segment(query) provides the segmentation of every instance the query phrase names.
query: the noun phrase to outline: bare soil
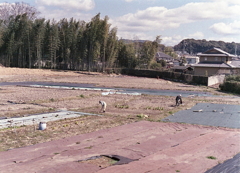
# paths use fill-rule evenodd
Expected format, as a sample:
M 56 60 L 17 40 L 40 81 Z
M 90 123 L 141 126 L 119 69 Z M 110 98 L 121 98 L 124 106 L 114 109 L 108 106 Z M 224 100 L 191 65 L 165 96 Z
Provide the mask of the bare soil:
M 71 136 L 87 133 L 117 126 L 143 120 L 154 121 L 160 121 L 167 116 L 181 110 L 189 108 L 200 102 L 222 103 L 231 104 L 240 104 L 240 100 L 235 98 L 230 98 L 219 99 L 219 97 L 205 97 L 183 98 L 183 104 L 175 108 L 175 97 L 167 96 L 139 95 L 124 95 L 114 94 L 103 96 L 101 91 L 72 90 L 62 89 L 37 88 L 7 85 L 9 86 L 0 85 L 0 117 L 9 117 L 24 116 L 38 113 L 49 112 L 60 110 L 71 110 L 98 114 L 100 109 L 99 100 L 104 100 L 107 104 L 107 109 L 105 113 L 99 113 L 105 116 L 86 116 L 47 123 L 47 129 L 43 131 L 36 130 L 37 124 L 30 126 L 25 126 L 18 128 L 9 128 L 0 130 L 0 151 L 26 146 Z M 212 87 L 190 85 L 178 82 L 168 81 L 163 79 L 135 77 L 130 76 L 110 74 L 75 71 L 61 71 L 37 69 L 30 69 L 10 68 L 0 67 L 0 82 L 44 81 L 51 82 L 79 83 L 94 84 L 97 86 L 108 87 L 138 88 L 155 89 L 182 90 L 211 92 L 217 95 L 227 95 L 218 91 L 218 86 Z

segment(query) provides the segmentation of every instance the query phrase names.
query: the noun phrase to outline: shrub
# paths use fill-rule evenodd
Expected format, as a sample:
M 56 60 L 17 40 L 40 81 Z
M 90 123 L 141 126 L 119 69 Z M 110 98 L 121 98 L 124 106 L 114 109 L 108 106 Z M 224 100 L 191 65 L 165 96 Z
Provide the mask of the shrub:
M 240 75 L 237 75 L 233 76 L 227 76 L 225 79 L 224 83 L 219 85 L 219 86 L 221 90 L 230 92 L 240 94 Z
M 78 97 L 84 98 L 86 97 L 82 94 Z
M 240 75 L 229 75 L 231 76 L 227 76 L 225 80 L 226 81 L 236 81 L 240 82 Z
M 156 62 L 152 62 L 150 65 L 150 69 L 159 70 L 161 70 L 162 69 L 162 65 L 161 64 Z
M 207 156 L 208 159 L 216 160 L 217 158 L 213 156 Z

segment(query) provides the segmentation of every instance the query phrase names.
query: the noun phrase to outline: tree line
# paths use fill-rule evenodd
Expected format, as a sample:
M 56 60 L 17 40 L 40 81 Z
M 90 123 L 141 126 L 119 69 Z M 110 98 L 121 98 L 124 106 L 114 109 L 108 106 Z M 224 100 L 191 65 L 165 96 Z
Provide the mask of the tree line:
M 38 11 L 27 4 L 23 3 L 18 3 L 14 4 L 6 4 L 5 8 L 0 7 L 0 14 L 4 12 L 4 18 L 1 18 L 0 23 L 0 63 L 5 66 L 9 67 L 32 68 L 42 68 L 59 69 L 76 70 L 99 71 L 103 71 L 107 68 L 123 67 L 128 68 L 150 68 L 153 63 L 154 65 L 154 58 L 161 40 L 159 35 L 157 36 L 155 41 L 133 42 L 127 43 L 117 37 L 117 27 L 112 27 L 108 20 L 108 15 L 101 20 L 100 13 L 93 17 L 89 23 L 82 20 L 77 20 L 73 18 L 69 19 L 64 18 L 58 21 L 54 20 L 47 20 L 44 18 L 37 18 Z M 13 13 L 6 15 L 5 12 L 10 12 L 11 5 L 19 7 L 21 13 Z
M 188 39 L 184 39 L 178 44 L 174 46 L 174 50 L 177 51 L 185 51 L 191 54 L 195 54 L 209 50 L 215 47 L 218 48 L 219 48 L 231 54 L 235 55 L 240 55 L 240 43 L 233 43 L 235 42 L 230 43 L 221 41 L 211 41 L 213 40 L 208 41 L 204 39 L 202 40 Z

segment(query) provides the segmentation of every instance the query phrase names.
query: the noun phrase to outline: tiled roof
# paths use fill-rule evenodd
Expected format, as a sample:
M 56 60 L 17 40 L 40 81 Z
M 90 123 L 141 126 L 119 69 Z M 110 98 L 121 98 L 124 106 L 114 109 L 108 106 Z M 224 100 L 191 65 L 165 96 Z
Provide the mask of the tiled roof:
M 222 53 L 223 54 L 225 54 L 229 56 L 235 56 L 222 50 L 218 48 L 212 48 Z
M 172 59 L 174 58 L 162 52 L 157 52 L 156 55 L 157 58 L 163 58 Z
M 240 61 L 232 61 L 231 64 L 236 67 L 240 68 Z
M 202 63 L 194 64 L 191 66 L 196 67 L 213 67 L 228 68 L 240 68 L 240 61 L 233 61 L 229 64 L 225 63 Z
M 231 64 L 222 63 L 216 64 L 218 63 L 199 63 L 197 64 L 191 65 L 194 67 L 211 67 L 226 68 L 234 68 L 236 67 Z
M 233 57 L 235 56 L 222 50 L 218 48 L 214 48 L 212 49 L 211 49 L 203 53 L 198 53 L 197 56 L 226 56 Z M 214 50 L 215 50 L 217 52 L 219 53 L 209 53 Z

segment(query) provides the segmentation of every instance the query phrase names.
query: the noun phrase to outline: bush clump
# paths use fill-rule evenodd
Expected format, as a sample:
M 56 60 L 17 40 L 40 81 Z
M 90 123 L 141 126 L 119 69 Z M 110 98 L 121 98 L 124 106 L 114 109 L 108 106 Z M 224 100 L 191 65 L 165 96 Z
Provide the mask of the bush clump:
M 227 76 L 225 79 L 224 83 L 219 85 L 219 86 L 221 90 L 230 92 L 240 94 L 240 75 L 236 75 L 232 76 Z

